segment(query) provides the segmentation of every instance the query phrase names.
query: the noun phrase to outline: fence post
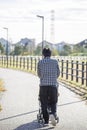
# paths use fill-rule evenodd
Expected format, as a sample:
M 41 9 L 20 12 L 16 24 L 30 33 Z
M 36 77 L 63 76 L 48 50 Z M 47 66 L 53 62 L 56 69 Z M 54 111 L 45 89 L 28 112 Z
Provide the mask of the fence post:
M 73 82 L 73 59 L 71 62 L 71 79 Z
M 32 56 L 31 59 L 31 71 L 32 69 L 32 63 L 33 65 L 32 60 Z
M 76 82 L 78 82 L 78 61 L 76 61 Z
M 66 79 L 68 79 L 68 59 L 66 62 Z
M 87 85 L 87 61 L 86 63 L 86 87 Z
M 63 60 L 61 60 L 61 76 L 63 79 Z
M 5 56 L 2 58 L 4 58 L 3 61 L 4 67 L 5 65 Z
M 29 65 L 29 71 L 30 69 L 30 56 L 28 60 L 29 64 L 28 67 Z
M 25 57 L 25 68 L 27 71 L 27 57 Z
M 13 56 L 13 68 L 14 66 L 15 62 L 14 64 L 15 60 L 15 56 Z
M 35 73 L 36 71 L 36 57 L 35 59 Z
M 11 55 L 10 58 L 10 66 L 11 68 L 11 63 L 12 63 L 11 59 Z
M 4 67 L 6 64 L 6 55 L 4 58 Z
M 82 62 L 82 86 L 84 83 L 84 62 Z
M 8 69 L 8 55 L 6 55 L 6 66 Z
M 3 65 L 3 55 L 2 57 L 2 67 Z
M 1 55 L 0 57 L 0 67 L 1 65 Z
M 23 69 L 25 69 L 25 57 L 23 57 Z
M 22 58 L 20 56 L 20 70 L 21 68 L 21 60 Z
M 16 69 L 18 66 L 18 56 L 16 56 Z
M 0 67 L 1 65 L 1 55 L 0 57 Z
M 29 68 L 29 57 L 27 57 L 27 71 Z

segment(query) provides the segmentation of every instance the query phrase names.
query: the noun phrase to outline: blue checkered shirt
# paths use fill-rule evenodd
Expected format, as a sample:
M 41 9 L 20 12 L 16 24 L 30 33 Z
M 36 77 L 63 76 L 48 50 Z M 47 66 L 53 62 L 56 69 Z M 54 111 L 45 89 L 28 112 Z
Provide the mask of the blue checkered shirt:
M 59 64 L 58 66 L 58 61 L 54 59 L 49 58 L 51 57 L 47 57 L 45 58 L 44 58 L 38 62 L 37 73 L 40 79 L 40 86 L 56 86 L 57 88 L 58 84 L 57 78 L 59 77 L 60 73 Z

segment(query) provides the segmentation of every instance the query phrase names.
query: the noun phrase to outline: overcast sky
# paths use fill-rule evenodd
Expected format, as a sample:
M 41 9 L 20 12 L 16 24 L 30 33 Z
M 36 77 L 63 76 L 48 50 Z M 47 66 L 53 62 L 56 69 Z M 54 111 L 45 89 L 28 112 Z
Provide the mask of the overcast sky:
M 40 42 L 41 42 L 42 38 L 42 19 L 41 19 L 35 16 L 38 15 L 44 16 L 45 31 L 44 32 L 44 39 L 50 42 L 58 43 L 59 42 L 63 41 L 74 44 L 83 40 L 87 38 L 87 0 L 0 0 L 0 37 L 2 37 L 6 38 L 6 30 L 2 28 L 7 26 L 8 30 L 8 39 L 14 43 L 18 41 L 22 38 L 28 37 L 29 38 L 35 38 L 37 43 Z M 52 24 L 51 15 L 51 11 L 54 10 L 54 19 L 55 19 Z M 50 29 L 53 27 L 53 31 Z M 54 35 L 52 37 L 52 31 Z

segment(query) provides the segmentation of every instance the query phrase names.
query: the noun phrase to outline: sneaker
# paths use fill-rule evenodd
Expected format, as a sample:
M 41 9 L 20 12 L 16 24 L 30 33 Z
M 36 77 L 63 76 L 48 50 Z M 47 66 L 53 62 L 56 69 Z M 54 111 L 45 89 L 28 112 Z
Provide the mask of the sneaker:
M 45 122 L 44 125 L 44 127 L 48 126 L 49 124 Z
M 44 126 L 47 126 L 49 123 L 49 121 L 44 121 L 43 125 L 44 123 Z
M 57 114 L 54 115 L 56 121 L 57 121 L 58 124 L 59 122 L 59 116 L 58 118 Z
M 55 118 L 53 114 L 50 115 L 51 124 L 54 126 L 56 126 L 56 122 Z

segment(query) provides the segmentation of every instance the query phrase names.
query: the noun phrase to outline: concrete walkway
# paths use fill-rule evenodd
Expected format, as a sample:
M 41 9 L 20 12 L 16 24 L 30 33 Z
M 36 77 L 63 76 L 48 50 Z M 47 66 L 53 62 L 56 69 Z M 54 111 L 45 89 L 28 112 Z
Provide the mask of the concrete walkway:
M 60 120 L 59 124 L 54 128 L 51 124 L 47 127 L 42 128 L 42 126 L 41 125 L 37 123 L 37 115 L 39 106 L 38 104 L 39 80 L 37 76 L 25 72 L 8 69 L 6 69 L 0 68 L 0 78 L 2 78 L 3 79 L 5 83 L 5 87 L 7 90 L 3 95 L 1 101 L 0 101 L 3 108 L 3 109 L 0 113 L 0 130 L 46 130 L 50 129 L 59 130 L 87 130 L 87 108 L 86 101 L 81 100 L 79 96 L 75 94 L 66 88 L 61 84 L 60 83 L 59 90 L 60 95 L 59 98 L 58 109 L 58 113 Z

